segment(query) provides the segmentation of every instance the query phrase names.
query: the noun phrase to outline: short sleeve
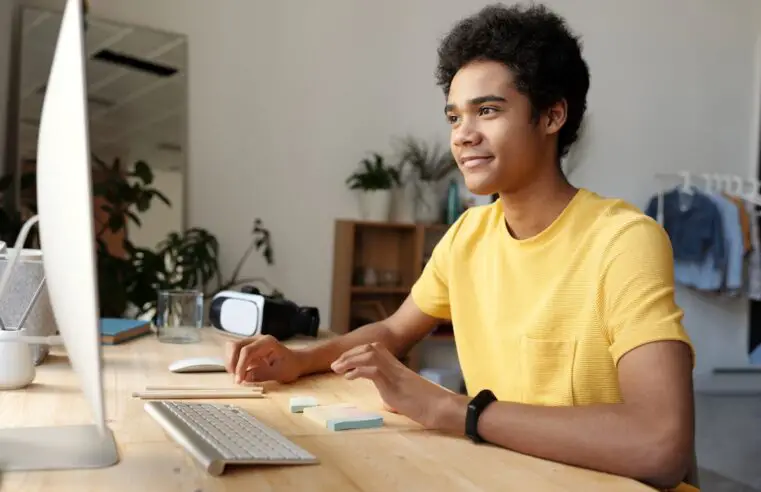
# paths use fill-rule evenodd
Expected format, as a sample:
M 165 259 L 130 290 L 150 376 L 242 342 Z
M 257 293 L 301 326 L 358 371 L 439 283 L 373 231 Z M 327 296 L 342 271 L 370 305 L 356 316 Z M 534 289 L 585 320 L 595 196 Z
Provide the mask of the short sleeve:
M 451 319 L 448 280 L 452 255 L 451 252 L 456 234 L 468 214 L 467 209 L 447 231 L 434 248 L 430 258 L 423 269 L 421 275 L 414 284 L 411 290 L 411 297 L 419 309 L 430 316 L 441 319 Z
M 642 345 L 657 341 L 675 340 L 684 342 L 690 347 L 695 364 L 694 348 L 682 324 L 683 312 L 675 300 L 674 262 L 671 244 L 664 229 L 651 219 L 644 217 L 626 226 L 611 242 L 604 257 L 601 284 L 602 307 L 606 326 L 611 343 L 610 352 L 616 364 L 628 352 Z

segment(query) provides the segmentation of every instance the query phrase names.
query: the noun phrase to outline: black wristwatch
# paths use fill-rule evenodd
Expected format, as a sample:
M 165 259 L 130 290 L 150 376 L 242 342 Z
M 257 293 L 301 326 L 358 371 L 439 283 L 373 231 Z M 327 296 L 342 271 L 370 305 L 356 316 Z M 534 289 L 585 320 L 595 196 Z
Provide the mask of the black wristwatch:
M 490 404 L 497 400 L 496 396 L 490 390 L 486 389 L 481 391 L 469 402 L 467 409 L 465 431 L 467 436 L 475 443 L 482 443 L 484 441 L 478 433 L 477 428 L 479 419 L 481 414 L 486 408 Z

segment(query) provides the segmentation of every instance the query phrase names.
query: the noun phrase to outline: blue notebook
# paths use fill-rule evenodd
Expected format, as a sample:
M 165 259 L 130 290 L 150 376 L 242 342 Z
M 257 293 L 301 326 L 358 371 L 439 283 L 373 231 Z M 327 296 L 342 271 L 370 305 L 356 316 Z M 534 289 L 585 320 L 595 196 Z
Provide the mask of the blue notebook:
M 101 318 L 100 322 L 101 340 L 102 344 L 113 345 L 118 344 L 135 338 L 147 334 L 151 332 L 151 321 L 129 319 L 113 318 Z

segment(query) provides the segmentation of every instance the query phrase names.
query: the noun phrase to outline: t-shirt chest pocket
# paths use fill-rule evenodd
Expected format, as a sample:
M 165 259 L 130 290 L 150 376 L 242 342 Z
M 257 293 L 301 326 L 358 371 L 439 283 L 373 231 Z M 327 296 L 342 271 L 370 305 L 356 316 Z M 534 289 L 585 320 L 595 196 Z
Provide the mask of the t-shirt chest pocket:
M 523 403 L 548 406 L 569 406 L 574 404 L 573 385 L 573 375 L 577 341 L 573 338 L 534 338 L 524 334 L 520 340 L 520 356 L 522 399 Z

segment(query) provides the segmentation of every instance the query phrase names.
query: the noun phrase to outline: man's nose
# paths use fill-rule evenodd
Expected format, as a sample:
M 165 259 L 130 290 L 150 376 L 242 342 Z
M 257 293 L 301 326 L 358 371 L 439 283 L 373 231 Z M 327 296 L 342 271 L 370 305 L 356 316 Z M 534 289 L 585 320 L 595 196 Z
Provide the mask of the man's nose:
M 468 118 L 464 118 L 459 126 L 453 129 L 452 140 L 453 144 L 457 146 L 470 146 L 478 144 L 481 138 L 480 134 L 476 126 L 472 120 Z

